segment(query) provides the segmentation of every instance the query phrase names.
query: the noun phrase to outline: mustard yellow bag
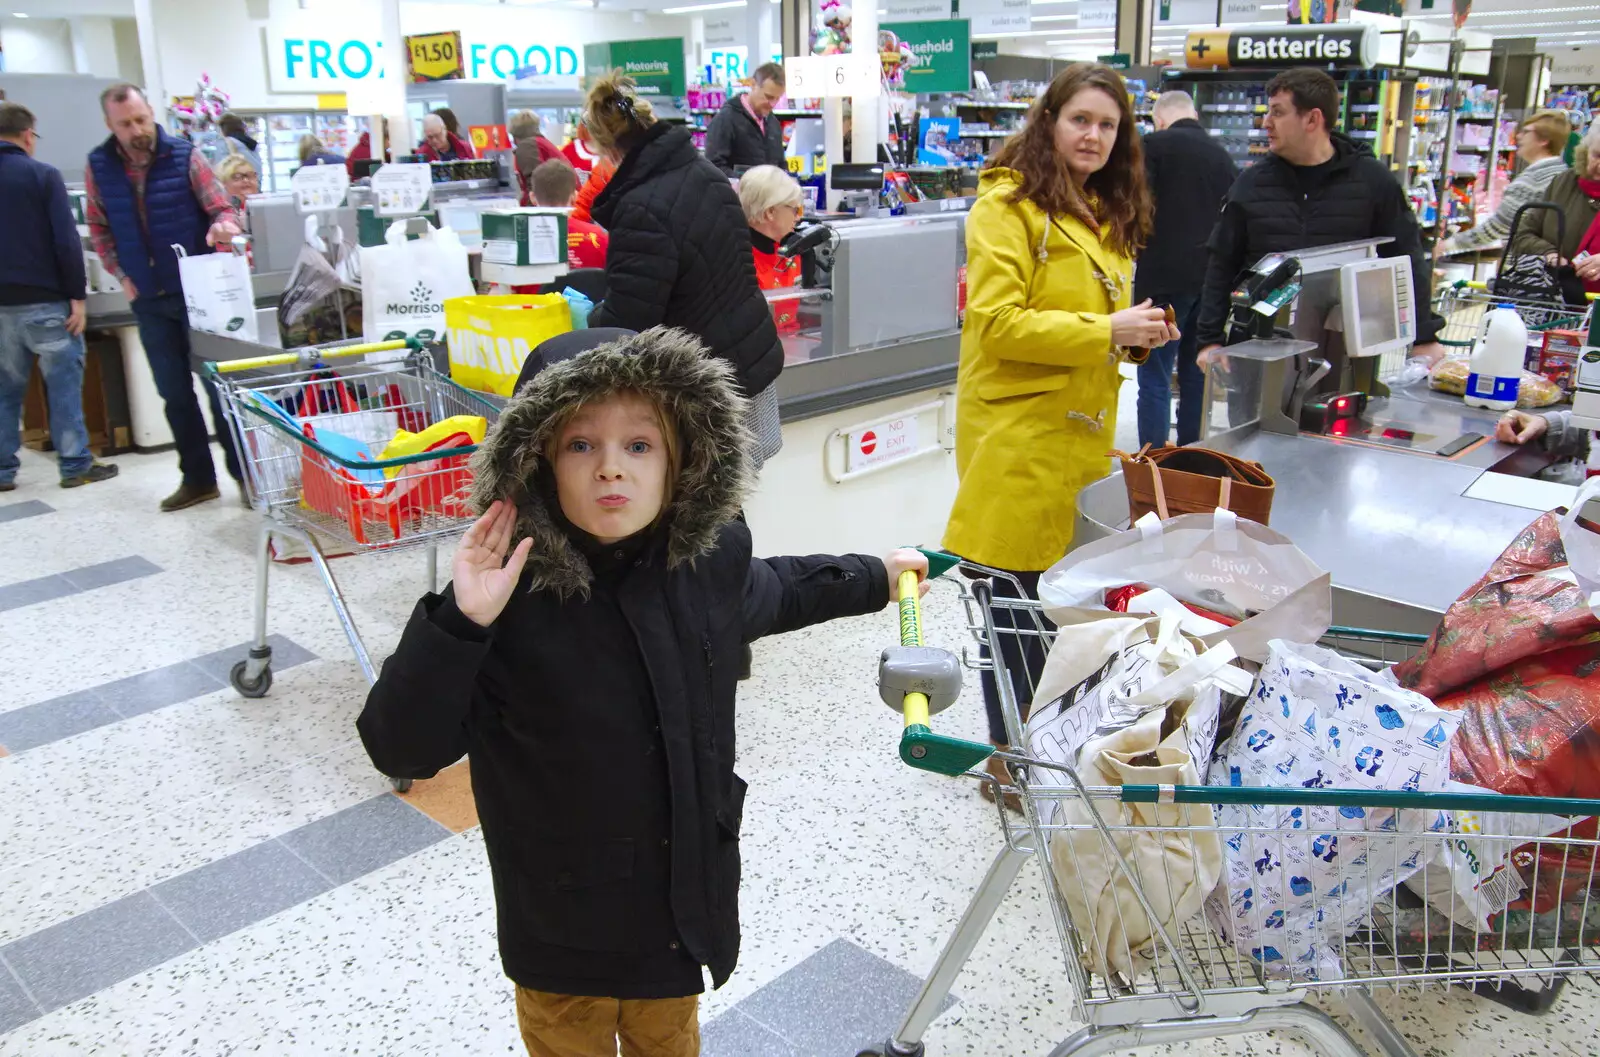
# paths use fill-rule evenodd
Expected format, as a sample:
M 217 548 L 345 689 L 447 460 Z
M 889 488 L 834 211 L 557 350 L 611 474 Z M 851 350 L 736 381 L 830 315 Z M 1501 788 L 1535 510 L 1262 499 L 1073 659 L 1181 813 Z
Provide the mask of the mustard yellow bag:
M 565 299 L 558 294 L 534 295 L 494 295 L 453 298 L 444 302 L 451 377 L 465 388 L 510 397 L 522 367 L 532 349 L 549 338 L 571 331 L 571 312 Z

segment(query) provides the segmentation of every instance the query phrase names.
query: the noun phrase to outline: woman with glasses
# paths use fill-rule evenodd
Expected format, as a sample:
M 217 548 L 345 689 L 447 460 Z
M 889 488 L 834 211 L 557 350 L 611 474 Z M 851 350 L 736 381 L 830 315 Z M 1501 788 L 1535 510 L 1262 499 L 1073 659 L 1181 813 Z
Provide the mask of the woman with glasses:
M 1440 257 L 1500 247 L 1509 235 L 1512 220 L 1520 206 L 1543 199 L 1551 182 L 1567 168 L 1561 157 L 1570 132 L 1570 124 L 1564 113 L 1552 110 L 1539 112 L 1521 123 L 1516 134 L 1517 158 L 1525 167 L 1506 188 L 1498 208 L 1484 223 L 1440 242 L 1436 251 Z M 1537 214 L 1525 214 L 1528 224 L 1536 223 L 1541 219 Z

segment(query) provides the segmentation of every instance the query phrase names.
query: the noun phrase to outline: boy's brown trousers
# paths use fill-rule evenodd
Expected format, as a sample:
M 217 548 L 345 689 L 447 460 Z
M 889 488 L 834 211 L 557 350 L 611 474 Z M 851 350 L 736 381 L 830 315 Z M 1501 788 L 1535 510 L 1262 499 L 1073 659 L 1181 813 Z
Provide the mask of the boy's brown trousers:
M 619 1039 L 621 1057 L 699 1057 L 698 997 L 646 1000 L 625 1000 L 550 994 L 518 987 L 515 994 L 519 1027 L 530 1057 L 617 1057 Z

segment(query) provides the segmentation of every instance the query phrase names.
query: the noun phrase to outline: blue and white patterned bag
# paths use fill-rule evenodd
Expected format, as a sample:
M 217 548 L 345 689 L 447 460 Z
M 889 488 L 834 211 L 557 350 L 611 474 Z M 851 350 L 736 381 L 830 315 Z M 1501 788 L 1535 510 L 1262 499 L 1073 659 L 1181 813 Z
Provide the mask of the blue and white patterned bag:
M 1228 806 L 1218 808 L 1218 823 L 1224 833 L 1224 880 L 1207 904 L 1208 916 L 1239 952 L 1261 963 L 1268 975 L 1312 980 L 1338 977 L 1342 938 L 1363 925 L 1374 901 L 1416 871 L 1438 848 L 1439 841 L 1422 835 L 1446 829 L 1449 820 L 1440 812 L 1356 807 Z M 1325 649 L 1275 640 L 1230 740 L 1213 761 L 1208 780 L 1213 785 L 1394 790 L 1439 792 L 1449 777 L 1448 747 L 1460 717 Z

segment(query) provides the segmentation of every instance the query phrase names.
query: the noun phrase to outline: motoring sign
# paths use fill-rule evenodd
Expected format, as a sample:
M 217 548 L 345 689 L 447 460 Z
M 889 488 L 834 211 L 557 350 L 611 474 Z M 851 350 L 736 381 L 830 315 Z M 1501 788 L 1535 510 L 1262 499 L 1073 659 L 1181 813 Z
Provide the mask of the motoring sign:
M 1377 26 L 1368 24 L 1345 24 L 1336 26 L 1305 26 L 1259 25 L 1190 30 L 1185 47 L 1186 65 L 1192 69 L 1271 68 L 1301 66 L 1332 66 L 1350 68 L 1368 68 L 1376 65 L 1380 34 Z

